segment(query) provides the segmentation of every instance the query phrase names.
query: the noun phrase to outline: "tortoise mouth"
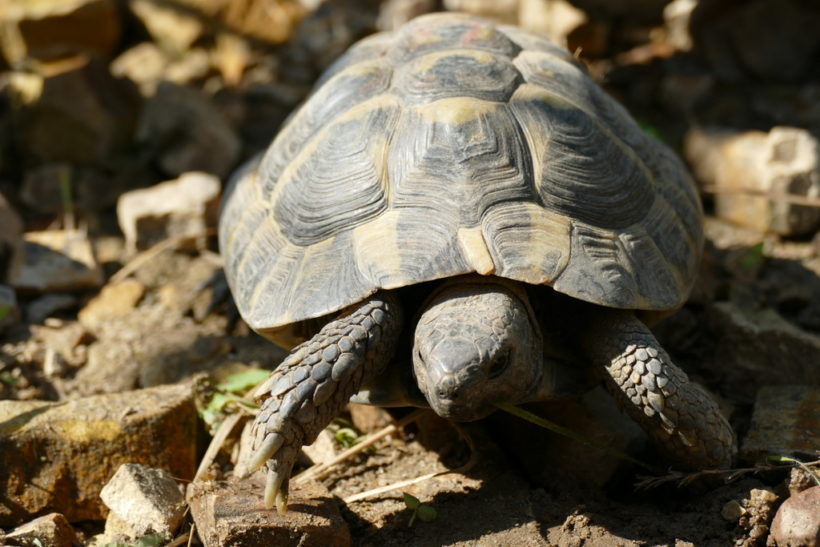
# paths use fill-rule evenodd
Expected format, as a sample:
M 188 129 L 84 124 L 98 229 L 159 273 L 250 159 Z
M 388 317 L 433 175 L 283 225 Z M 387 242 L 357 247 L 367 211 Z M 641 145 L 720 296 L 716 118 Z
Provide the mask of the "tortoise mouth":
M 491 403 L 483 402 L 476 404 L 476 401 L 459 401 L 458 398 L 446 400 L 438 399 L 427 400 L 434 412 L 441 417 L 456 422 L 469 422 L 479 420 L 486 417 L 496 411 L 497 407 Z

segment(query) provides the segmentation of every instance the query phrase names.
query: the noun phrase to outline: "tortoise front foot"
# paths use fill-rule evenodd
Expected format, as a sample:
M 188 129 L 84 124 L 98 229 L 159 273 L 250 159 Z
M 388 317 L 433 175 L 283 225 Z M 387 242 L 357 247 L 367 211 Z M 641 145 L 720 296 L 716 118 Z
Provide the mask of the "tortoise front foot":
M 660 450 L 672 461 L 688 468 L 714 468 L 729 467 L 736 451 L 734 433 L 715 401 L 704 389 L 689 380 L 685 372 L 673 364 L 670 358 L 646 326 L 630 312 L 617 310 L 597 310 L 596 314 L 590 313 L 584 346 L 596 363 L 602 365 L 608 373 L 607 386 L 633 419 L 640 424 Z
M 260 410 L 252 426 L 252 456 L 247 465 L 248 474 L 267 464 L 267 477 L 264 499 L 266 508 L 276 507 L 280 513 L 286 512 L 289 478 L 301 446 L 312 443 L 318 435 L 343 408 L 353 394 L 357 392 L 365 378 L 377 374 L 391 358 L 401 326 L 401 313 L 397 299 L 389 293 L 378 293 L 327 324 L 311 339 L 295 348 L 256 391 L 257 397 L 262 399 Z

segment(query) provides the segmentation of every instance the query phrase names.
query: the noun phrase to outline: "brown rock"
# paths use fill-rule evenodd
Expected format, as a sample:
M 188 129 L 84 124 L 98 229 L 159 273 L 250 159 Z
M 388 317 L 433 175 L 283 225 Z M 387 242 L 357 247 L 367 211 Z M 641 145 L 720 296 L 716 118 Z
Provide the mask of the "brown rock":
M 112 538 L 124 537 L 132 541 L 149 534 L 158 534 L 167 540 L 171 538 L 181 523 L 185 512 L 185 499 L 174 479 L 166 470 L 152 468 L 137 464 L 123 464 L 101 491 L 100 496 L 105 504 L 111 511 L 106 522 L 105 535 Z
M 418 16 L 435 11 L 437 7 L 438 0 L 386 0 L 381 3 L 377 24 L 378 29 L 382 31 L 390 31 L 398 28 L 412 19 Z
M 206 77 L 210 70 L 210 60 L 208 52 L 200 48 L 188 49 L 178 55 L 172 57 L 165 53 L 153 42 L 142 42 L 123 52 L 112 62 L 110 67 L 113 75 L 117 77 L 126 77 L 136 83 L 143 97 L 151 97 L 155 93 L 160 82 L 164 80 L 183 85 L 198 81 Z
M 335 501 L 320 484 L 291 485 L 288 513 L 280 516 L 275 509 L 268 510 L 263 507 L 264 480 L 258 473 L 255 478 L 239 482 L 193 483 L 189 488 L 187 497 L 198 534 L 206 547 L 224 547 L 237 546 L 248 547 L 276 545 L 298 545 L 306 547 L 347 546 L 351 541 L 347 525 L 341 517 Z
M 13 39 L 0 40 L 0 50 L 8 63 L 12 66 L 28 57 L 44 60 L 90 52 L 103 57 L 109 56 L 119 41 L 121 32 L 116 0 L 39 0 L 35 2 L 28 0 L 5 0 L 0 6 L 0 22 L 6 26 L 5 32 L 11 35 Z
M 750 76 L 766 80 L 778 81 L 801 80 L 810 73 L 814 57 L 820 46 L 820 35 L 816 31 L 820 21 L 820 14 L 813 3 L 805 3 L 798 0 L 760 0 L 730 4 L 719 1 L 700 0 L 691 15 L 690 27 L 696 50 L 712 64 L 714 72 L 722 79 L 742 79 Z
M 193 385 L 171 385 L 125 393 L 90 397 L 61 403 L 38 401 L 0 401 L 0 492 L 0 525 L 6 526 L 46 511 L 59 511 L 70 521 L 102 519 L 106 512 L 98 493 L 122 463 L 138 463 L 167 470 L 181 481 L 193 477 L 196 464 L 196 412 L 193 400 Z
M 518 23 L 518 8 L 521 0 L 444 0 L 443 4 L 446 10 L 453 11 L 464 12 L 483 17 L 489 18 L 501 23 L 514 24 Z
M 29 232 L 24 235 L 24 260 L 16 275 L 10 282 L 17 290 L 43 292 L 72 291 L 98 287 L 102 284 L 102 273 L 94 257 L 92 248 L 85 232 L 78 230 L 48 230 L 50 231 Z
M 139 123 L 137 138 L 152 150 L 156 150 L 158 165 L 167 173 L 175 177 L 190 171 L 202 171 L 220 176 L 227 175 L 238 158 L 240 142 L 235 132 L 202 92 L 195 88 L 177 85 L 167 81 L 160 84 L 155 95 L 147 101 Z
M 145 249 L 165 239 L 183 236 L 199 236 L 203 239 L 208 228 L 216 224 L 216 211 L 220 190 L 220 182 L 217 177 L 204 173 L 190 172 L 185 173 L 175 180 L 164 182 L 148 188 L 134 190 L 121 195 L 117 204 L 118 221 L 126 239 L 126 245 L 130 250 Z
M 77 168 L 65 163 L 48 163 L 26 171 L 20 194 L 21 201 L 31 210 L 46 214 L 66 213 L 65 190 L 71 189 L 73 209 L 81 211 L 98 211 L 114 204 L 118 195 L 122 192 L 123 185 L 114 183 L 110 177 L 97 170 L 89 168 Z
M 140 96 L 131 83 L 113 78 L 102 62 L 83 57 L 73 58 L 43 66 L 40 73 L 11 73 L 11 92 L 16 98 L 18 108 L 15 112 L 21 131 L 17 138 L 20 148 L 32 157 L 32 163 L 55 162 L 66 162 L 77 165 L 113 165 L 118 154 L 130 143 Z
M 177 55 L 189 49 L 197 39 L 203 35 L 204 27 L 201 15 L 175 3 L 162 3 L 150 0 L 129 0 L 128 4 L 130 9 L 144 25 L 154 42 L 159 45 L 161 49 L 173 55 Z
M 37 518 L 12 530 L 9 534 L 0 537 L 4 545 L 32 547 L 72 547 L 75 542 L 75 534 L 73 528 L 62 514 L 55 513 L 50 514 Z
M 550 40 L 573 53 L 577 53 L 586 58 L 595 58 L 603 56 L 607 51 L 610 33 L 610 25 L 600 20 L 591 20 L 587 14 L 572 3 L 565 0 L 520 0 L 518 10 L 518 25 L 525 29 L 545 35 Z
M 820 209 L 788 201 L 781 196 L 820 197 L 820 143 L 806 130 L 788 127 L 775 127 L 768 133 L 757 131 L 738 133 L 725 130 L 710 129 L 706 130 L 694 129 L 686 137 L 685 154 L 699 180 L 714 187 L 716 214 L 730 221 L 762 231 L 770 231 L 785 235 L 812 234 L 820 225 Z
M 778 547 L 815 547 L 820 544 L 820 486 L 815 486 L 787 499 L 778 510 L 772 523 L 770 536 Z
M 127 279 L 120 282 L 108 284 L 79 312 L 78 317 L 81 324 L 86 328 L 93 331 L 105 323 L 128 313 L 135 308 L 145 292 L 145 288 L 139 281 L 132 279 Z
M 810 454 L 820 450 L 820 388 L 804 385 L 768 386 L 761 388 L 756 399 L 750 429 L 741 447 L 740 458 L 750 463 L 762 462 L 769 456 L 777 456 L 790 455 L 796 452 Z

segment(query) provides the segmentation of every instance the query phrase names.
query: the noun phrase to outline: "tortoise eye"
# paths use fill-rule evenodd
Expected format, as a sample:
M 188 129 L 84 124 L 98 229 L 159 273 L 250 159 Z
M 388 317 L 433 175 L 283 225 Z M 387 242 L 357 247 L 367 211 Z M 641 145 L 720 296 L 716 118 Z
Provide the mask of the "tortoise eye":
M 492 364 L 488 372 L 488 376 L 490 379 L 494 379 L 500 376 L 508 367 L 512 359 L 512 350 L 509 349 L 504 351 L 498 355 Z

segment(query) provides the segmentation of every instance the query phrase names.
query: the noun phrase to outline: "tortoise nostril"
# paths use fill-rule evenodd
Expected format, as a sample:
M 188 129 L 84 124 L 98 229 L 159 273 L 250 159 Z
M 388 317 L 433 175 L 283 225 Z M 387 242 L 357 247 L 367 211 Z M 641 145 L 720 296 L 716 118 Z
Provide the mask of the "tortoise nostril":
M 457 399 L 458 395 L 455 379 L 449 376 L 442 379 L 438 384 L 437 389 L 438 398 L 452 400 Z

